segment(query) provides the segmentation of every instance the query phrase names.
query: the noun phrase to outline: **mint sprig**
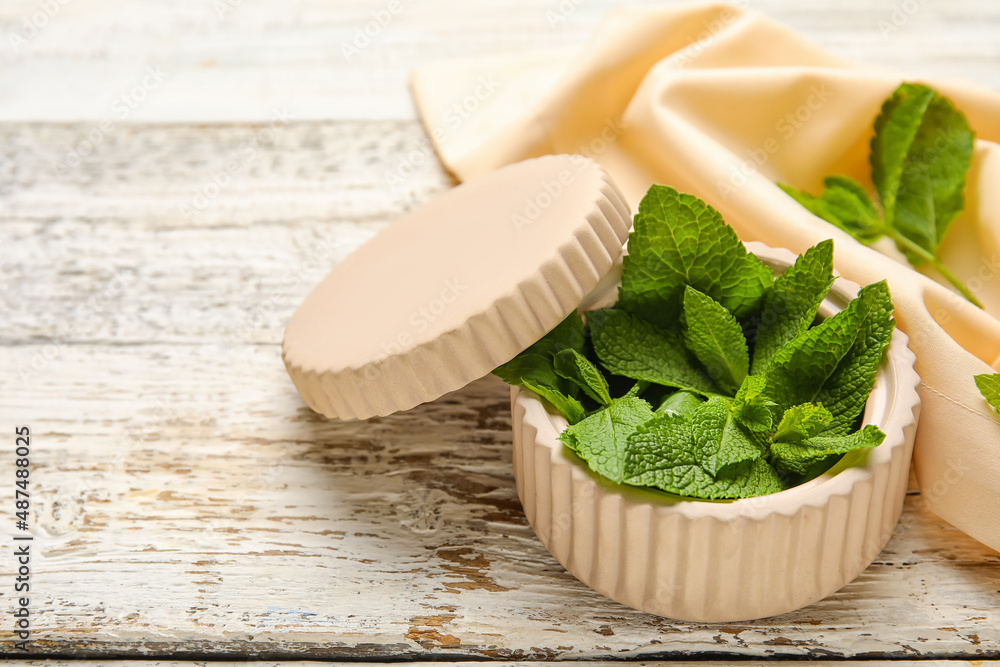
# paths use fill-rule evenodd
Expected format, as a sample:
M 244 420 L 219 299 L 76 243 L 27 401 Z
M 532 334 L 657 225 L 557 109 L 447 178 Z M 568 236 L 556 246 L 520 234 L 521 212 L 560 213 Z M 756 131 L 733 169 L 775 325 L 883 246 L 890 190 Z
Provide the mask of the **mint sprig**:
M 625 256 L 618 305 L 625 310 L 663 328 L 675 327 L 682 308 L 685 289 L 689 286 L 713 298 L 738 317 L 743 317 L 756 309 L 773 281 L 773 273 L 755 256 L 747 252 L 733 229 L 725 224 L 717 211 L 693 195 L 680 193 L 666 186 L 653 185 L 640 202 L 628 244 L 629 254 Z M 673 221 L 668 227 L 661 223 L 666 220 Z
M 642 200 L 629 241 L 617 306 L 585 313 L 586 323 L 575 313 L 538 342 L 494 373 L 534 391 L 570 421 L 559 439 L 596 473 L 616 483 L 653 487 L 679 495 L 707 499 L 741 498 L 776 492 L 824 473 L 845 452 L 879 445 L 885 435 L 875 426 L 857 427 L 894 326 L 888 289 L 884 282 L 865 287 L 845 309 L 815 325 L 819 307 L 833 283 L 833 243 L 827 240 L 810 249 L 778 277 L 756 257 L 749 253 L 716 211 L 699 199 L 655 184 Z
M 974 380 L 978 388 L 991 407 L 1000 415 L 1000 374 L 982 374 L 974 376 Z
M 686 286 L 683 299 L 683 309 L 681 315 L 684 343 L 724 391 L 731 393 L 738 389 L 749 372 L 749 349 L 740 324 L 728 310 L 718 302 L 690 286 Z
M 964 116 L 950 101 L 926 85 L 903 82 L 884 103 L 875 123 L 870 155 L 871 174 L 881 208 L 881 215 L 863 186 L 847 176 L 831 176 L 825 179 L 823 192 L 815 196 L 785 184 L 777 184 L 813 214 L 839 227 L 864 244 L 871 244 L 883 237 L 891 238 L 913 266 L 929 264 L 958 290 L 967 300 L 982 308 L 982 304 L 961 280 L 942 262 L 939 254 L 940 244 L 953 221 L 963 208 L 965 180 L 970 167 L 975 135 Z

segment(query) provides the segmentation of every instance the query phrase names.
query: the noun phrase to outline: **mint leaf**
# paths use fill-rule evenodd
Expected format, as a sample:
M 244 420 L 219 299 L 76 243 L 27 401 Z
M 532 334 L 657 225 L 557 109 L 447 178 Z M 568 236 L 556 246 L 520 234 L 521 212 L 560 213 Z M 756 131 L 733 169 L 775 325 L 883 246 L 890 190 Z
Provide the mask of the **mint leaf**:
M 521 385 L 537 394 L 542 398 L 546 400 L 562 414 L 564 415 L 570 424 L 574 424 L 582 420 L 586 415 L 586 411 L 582 405 L 577 399 L 558 390 L 547 386 L 535 383 L 534 381 L 526 379 L 522 381 Z
M 865 190 L 860 184 L 846 176 L 831 176 L 824 180 L 825 189 L 816 197 L 790 186 L 778 183 L 779 187 L 815 215 L 831 223 L 845 231 L 863 243 L 872 243 L 884 235 L 883 225 L 878 213 Z
M 603 405 L 608 405 L 611 401 L 608 384 L 600 370 L 588 359 L 575 349 L 563 349 L 554 356 L 554 369 L 556 373 L 584 391 L 592 399 Z
M 1000 374 L 982 374 L 974 376 L 975 382 L 978 389 L 991 406 L 1000 414 Z
M 584 353 L 585 331 L 583 320 L 575 310 L 551 331 L 508 362 L 494 369 L 493 374 L 512 385 L 522 385 L 526 380 L 537 386 L 543 386 L 565 394 L 571 391 L 570 383 L 556 373 L 554 366 L 554 356 L 562 350 L 571 349 Z
M 709 375 L 722 390 L 728 393 L 734 393 L 743 381 L 749 371 L 749 352 L 741 326 L 729 311 L 716 301 L 690 286 L 685 286 L 683 302 L 682 321 L 684 341 L 687 347 L 704 366 Z
M 650 486 L 683 496 L 708 499 L 741 498 L 764 495 L 782 490 L 783 486 L 774 469 L 762 458 L 737 466 L 715 477 L 703 468 L 702 462 L 718 452 L 718 441 L 700 441 L 695 437 L 692 418 L 668 412 L 660 413 L 637 429 L 628 439 L 623 474 L 623 482 L 639 486 Z
M 949 101 L 927 86 L 921 84 L 903 83 L 884 104 L 875 124 L 875 135 L 871 144 L 872 178 L 880 197 L 886 225 L 894 228 L 905 237 L 932 255 L 936 255 L 938 246 L 953 219 L 964 206 L 964 187 L 973 149 L 974 135 L 965 118 Z M 914 265 L 922 264 L 924 259 L 904 244 L 898 244 Z
M 825 240 L 805 252 L 782 274 L 776 278 L 773 286 L 767 295 L 760 313 L 754 346 L 753 361 L 750 372 L 755 375 L 765 371 L 778 351 L 795 337 L 807 330 L 815 319 L 819 307 L 833 283 L 833 241 Z
M 779 470 L 791 473 L 807 475 L 816 471 L 814 467 L 833 455 L 844 454 L 857 449 L 875 447 L 884 440 L 885 436 L 876 425 L 867 425 L 862 429 L 848 435 L 830 436 L 817 436 L 797 442 L 777 442 L 772 444 L 770 449 L 772 464 Z
M 704 401 L 696 395 L 687 391 L 677 391 L 665 397 L 655 412 L 670 412 L 676 414 L 681 414 L 688 415 L 700 406 Z
M 577 386 L 557 373 L 555 367 L 555 356 L 566 349 L 582 353 L 585 345 L 585 328 L 581 317 L 575 310 L 551 331 L 511 360 L 495 369 L 493 373 L 509 384 L 522 386 L 536 393 L 563 414 L 572 425 L 585 417 L 586 412 L 582 404 L 575 397 Z
M 547 341 L 554 350 L 573 349 L 584 353 L 585 337 L 585 324 L 580 313 L 574 310 L 541 340 Z
M 747 376 L 735 396 L 732 403 L 732 411 L 735 418 L 740 421 L 742 425 L 751 431 L 765 433 L 770 431 L 773 425 L 772 409 L 777 405 L 767 396 L 767 379 L 762 376 Z
M 914 267 L 928 262 L 969 301 L 980 308 L 982 304 L 963 282 L 941 262 L 938 252 L 939 246 L 951 223 L 964 206 L 964 187 L 971 160 L 975 137 L 964 116 L 947 99 L 925 85 L 904 83 L 884 103 L 875 123 L 870 155 L 872 174 L 883 212 L 880 220 L 865 189 L 852 179 L 843 176 L 826 178 L 825 189 L 818 198 L 786 185 L 778 185 L 813 214 L 842 228 L 863 243 L 871 244 L 883 236 L 889 236 Z
M 772 442 L 780 442 L 797 443 L 816 435 L 829 427 L 832 422 L 833 418 L 829 411 L 821 405 L 810 403 L 799 404 L 786 410 L 772 438 Z
M 764 446 L 756 442 L 754 437 L 735 417 L 735 413 L 729 401 L 722 397 L 712 397 L 691 414 L 693 440 L 702 446 L 705 455 L 702 461 L 702 467 L 715 478 L 719 478 L 720 473 L 731 470 L 734 465 L 756 460 L 764 454 Z
M 619 300 L 620 307 L 661 327 L 671 327 L 680 315 L 685 284 L 690 285 L 719 302 L 737 317 L 744 317 L 758 307 L 774 275 L 756 256 L 748 253 L 732 228 L 726 225 L 717 211 L 696 197 L 662 185 L 653 185 L 640 202 L 628 243 L 628 253 L 625 257 Z
M 566 429 L 559 438 L 579 455 L 593 471 L 617 483 L 621 482 L 627 439 L 639 426 L 652 418 L 654 414 L 649 404 L 642 399 L 631 396 L 611 400 L 610 405 L 598 411 Z
M 825 188 L 821 198 L 825 210 L 838 221 L 843 229 L 864 242 L 878 240 L 883 234 L 882 221 L 866 189 L 856 181 L 844 175 L 834 175 L 824 179 Z
M 784 410 L 802 403 L 821 403 L 832 415 L 830 434 L 841 434 L 849 432 L 863 409 L 873 384 L 876 370 L 890 339 L 895 323 L 891 316 L 893 309 L 887 284 L 883 281 L 863 288 L 847 308 L 801 334 L 781 349 L 774 358 L 766 373 L 769 396 Z
M 625 311 L 616 309 L 588 311 L 587 317 L 594 349 L 602 365 L 613 374 L 671 387 L 684 389 L 705 395 L 713 394 L 716 390 L 711 381 L 698 370 L 697 363 L 686 351 L 678 334 L 658 327 Z

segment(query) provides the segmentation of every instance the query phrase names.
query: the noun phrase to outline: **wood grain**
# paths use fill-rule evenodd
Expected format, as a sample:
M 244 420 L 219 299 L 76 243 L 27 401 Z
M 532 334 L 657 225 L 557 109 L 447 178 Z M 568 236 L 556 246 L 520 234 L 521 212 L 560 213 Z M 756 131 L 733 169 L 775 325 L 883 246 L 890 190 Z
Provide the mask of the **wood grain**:
M 210 3 L 130 3 L 110 22 L 111 0 L 75 0 L 19 54 L 0 52 L 0 283 L 0 429 L 26 424 L 32 428 L 33 651 L 44 656 L 199 659 L 697 659 L 800 658 L 901 659 L 1000 658 L 1000 557 L 925 511 L 912 491 L 896 534 L 877 561 L 841 592 L 804 610 L 765 621 L 717 626 L 682 623 L 642 614 L 604 599 L 568 575 L 537 541 L 520 510 L 512 478 L 507 388 L 491 377 L 410 412 L 358 423 L 327 422 L 304 407 L 281 366 L 278 343 L 292 309 L 329 267 L 397 216 L 451 186 L 414 118 L 404 84 L 410 66 L 442 57 L 579 44 L 613 2 L 589 0 L 555 27 L 544 18 L 557 2 L 412 3 L 353 64 L 342 61 L 337 44 L 382 3 L 269 3 L 246 0 L 217 23 Z M 941 76 L 962 76 L 1000 87 L 997 5 L 982 0 L 926 3 L 884 40 L 876 23 L 893 12 L 894 2 L 759 0 L 753 6 L 793 25 L 842 55 Z M 174 72 L 147 102 L 107 132 L 100 127 L 115 94 L 149 63 Z M 13 563 L 6 545 L 0 565 L 0 652 L 10 653 Z M 0 5 L 0 26 L 13 30 L 36 3 L 21 0 Z M 71 165 L 69 155 L 89 136 L 99 136 L 96 148 Z M 0 479 L 12 480 L 13 450 L 1 446 Z M 292 122 L 277 122 L 272 110 L 283 103 L 296 112 Z M 392 186 L 386 176 L 403 168 L 409 176 Z M 14 487 L 7 480 L 0 498 L 8 508 Z
M 37 651 L 84 656 L 195 653 L 200 655 L 293 658 L 468 656 L 527 659 L 707 655 L 845 657 L 995 656 L 1000 622 L 997 556 L 920 509 L 919 496 L 911 496 L 894 538 L 875 564 L 840 593 L 799 612 L 764 621 L 717 626 L 680 623 L 635 612 L 600 597 L 565 572 L 537 542 L 520 511 L 511 474 L 509 416 L 503 383 L 491 378 L 410 412 L 354 424 L 322 420 L 301 405 L 270 345 L 244 345 L 223 351 L 216 345 L 77 345 L 70 345 L 56 366 L 5 400 L 4 412 L 33 427 L 36 554 L 34 606 Z M 3 368 L 31 346 L 1 347 Z
M 6 662 L 13 667 L 94 667 L 106 665 L 113 667 L 206 667 L 206 662 L 185 661 L 129 660 L 94 661 L 88 660 L 13 660 Z M 897 667 L 974 667 L 997 667 L 1000 663 L 996 661 L 971 661 L 949 660 L 925 661 L 908 660 L 846 661 L 821 661 L 825 667 L 883 667 L 890 665 Z M 256 661 L 253 667 L 343 667 L 353 663 L 346 662 L 294 661 Z M 622 661 L 559 661 L 562 665 L 596 667 L 620 667 Z M 654 661 L 643 661 L 643 665 L 650 667 L 681 667 L 691 664 L 687 662 Z M 247 662 L 212 661 L 212 667 L 244 667 Z M 739 662 L 742 667 L 766 667 L 774 662 L 749 660 Z M 450 663 L 456 667 L 476 667 L 482 664 L 478 661 L 459 661 Z M 732 662 L 704 661 L 699 663 L 705 667 L 722 667 Z M 441 664 L 433 662 L 410 662 L 415 667 L 431 667 Z M 386 667 L 399 663 L 366 663 L 376 667 Z M 810 661 L 801 661 L 800 664 L 816 664 Z M 525 662 L 512 664 L 534 664 Z
M 378 193 L 381 168 L 419 141 L 419 127 L 385 123 L 293 123 L 255 168 L 223 190 L 204 216 L 188 220 L 170 205 L 246 139 L 247 127 L 138 126 L 119 136 L 80 173 L 60 181 L 39 173 L 75 126 L 2 126 L 5 145 L 18 145 L 3 197 L 4 331 L 0 354 L 4 421 L 32 426 L 36 551 L 33 605 L 37 652 L 81 656 L 173 655 L 395 659 L 425 656 L 521 659 L 690 656 L 905 657 L 995 656 L 1000 639 L 999 556 L 920 509 L 919 495 L 910 496 L 897 534 L 876 563 L 843 591 L 800 612 L 760 622 L 717 626 L 680 623 L 638 613 L 604 599 L 569 576 L 538 543 L 519 508 L 511 472 L 507 388 L 491 377 L 408 413 L 357 423 L 328 422 L 303 407 L 280 363 L 278 342 L 291 310 L 337 256 L 313 257 L 316 266 L 301 275 L 294 272 L 311 254 L 310 242 L 330 238 L 348 251 L 408 205 Z M 448 186 L 448 179 L 432 161 L 412 176 L 418 199 Z M 264 197 L 266 203 L 235 208 L 243 197 Z M 0 469 L 11 470 L 12 450 L 3 448 Z M 263 302 L 271 304 L 266 317 L 251 317 Z
M 208 663 L 202 661 L 172 660 L 168 662 L 155 660 L 105 660 L 101 661 L 48 659 L 50 660 L 16 660 L 6 661 L 13 667 L 95 667 L 107 665 L 111 667 L 206 667 Z M 926 660 L 860 660 L 848 661 L 826 660 L 821 663 L 825 667 L 885 667 L 890 665 L 894 667 L 997 667 L 1000 663 L 996 661 Z M 357 663 L 320 661 L 297 661 L 254 661 L 254 667 L 344 667 Z M 560 661 L 561 665 L 596 667 L 620 667 L 622 661 Z M 684 667 L 691 662 L 655 661 L 643 661 L 643 665 L 650 667 Z M 212 667 L 245 667 L 246 662 L 212 661 Z M 738 663 L 743 667 L 766 667 L 774 662 L 749 660 Z M 450 663 L 456 667 L 477 667 L 481 665 L 481 661 L 458 661 Z M 733 662 L 703 661 L 698 664 L 707 667 L 726 667 Z M 429 662 L 410 662 L 415 667 L 436 667 L 441 663 Z M 369 663 L 374 667 L 388 667 L 399 663 Z M 799 664 L 819 664 L 821 661 L 800 661 Z M 510 663 L 528 665 L 533 662 Z
M 405 85 L 411 67 L 435 61 L 546 49 L 575 49 L 583 45 L 601 18 L 624 0 L 478 0 L 458 3 L 447 0 L 401 0 L 384 27 L 370 26 L 375 14 L 388 11 L 390 0 L 285 0 L 181 0 L 165 3 L 149 0 L 71 0 L 49 18 L 37 34 L 15 49 L 10 40 L 39 9 L 38 0 L 8 0 L 0 4 L 0 90 L 4 91 L 0 120 L 165 122 L 246 121 L 269 119 L 276 108 L 285 107 L 299 119 L 412 119 L 414 110 Z M 996 38 L 1000 7 L 990 0 L 824 0 L 738 0 L 740 4 L 774 17 L 847 58 L 924 77 L 957 76 L 1000 88 L 1000 43 Z M 164 72 L 163 80 L 125 108 L 119 100 L 139 86 L 151 66 Z M 351 46 L 366 27 L 372 35 L 367 45 L 345 56 L 344 45 Z M 628 4 L 681 4 L 690 0 L 629 0 Z

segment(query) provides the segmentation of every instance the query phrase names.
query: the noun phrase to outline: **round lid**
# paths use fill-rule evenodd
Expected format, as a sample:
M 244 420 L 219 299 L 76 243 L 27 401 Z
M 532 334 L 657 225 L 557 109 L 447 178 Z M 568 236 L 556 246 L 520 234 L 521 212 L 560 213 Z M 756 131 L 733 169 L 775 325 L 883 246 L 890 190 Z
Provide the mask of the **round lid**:
M 330 418 L 365 418 L 405 410 L 460 388 L 508 361 L 560 323 L 598 283 L 620 255 L 631 225 L 628 205 L 610 178 L 596 162 L 582 156 L 552 155 L 516 163 L 461 184 L 393 223 L 339 263 L 310 293 L 292 317 L 283 337 L 282 358 L 295 385 L 308 406 Z

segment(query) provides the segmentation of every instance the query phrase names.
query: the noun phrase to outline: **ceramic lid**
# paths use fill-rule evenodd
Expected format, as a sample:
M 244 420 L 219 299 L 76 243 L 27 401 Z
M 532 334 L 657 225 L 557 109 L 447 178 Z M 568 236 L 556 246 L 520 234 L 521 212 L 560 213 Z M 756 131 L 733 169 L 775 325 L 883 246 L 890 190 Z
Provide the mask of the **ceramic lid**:
M 342 261 L 314 288 L 294 314 L 285 332 L 281 353 L 287 369 L 301 396 L 311 408 L 329 417 L 361 419 L 408 409 L 460 388 L 513 358 L 561 322 L 608 272 L 621 253 L 631 225 L 630 211 L 617 187 L 598 164 L 583 156 L 551 155 L 516 163 L 459 185 L 396 221 Z

